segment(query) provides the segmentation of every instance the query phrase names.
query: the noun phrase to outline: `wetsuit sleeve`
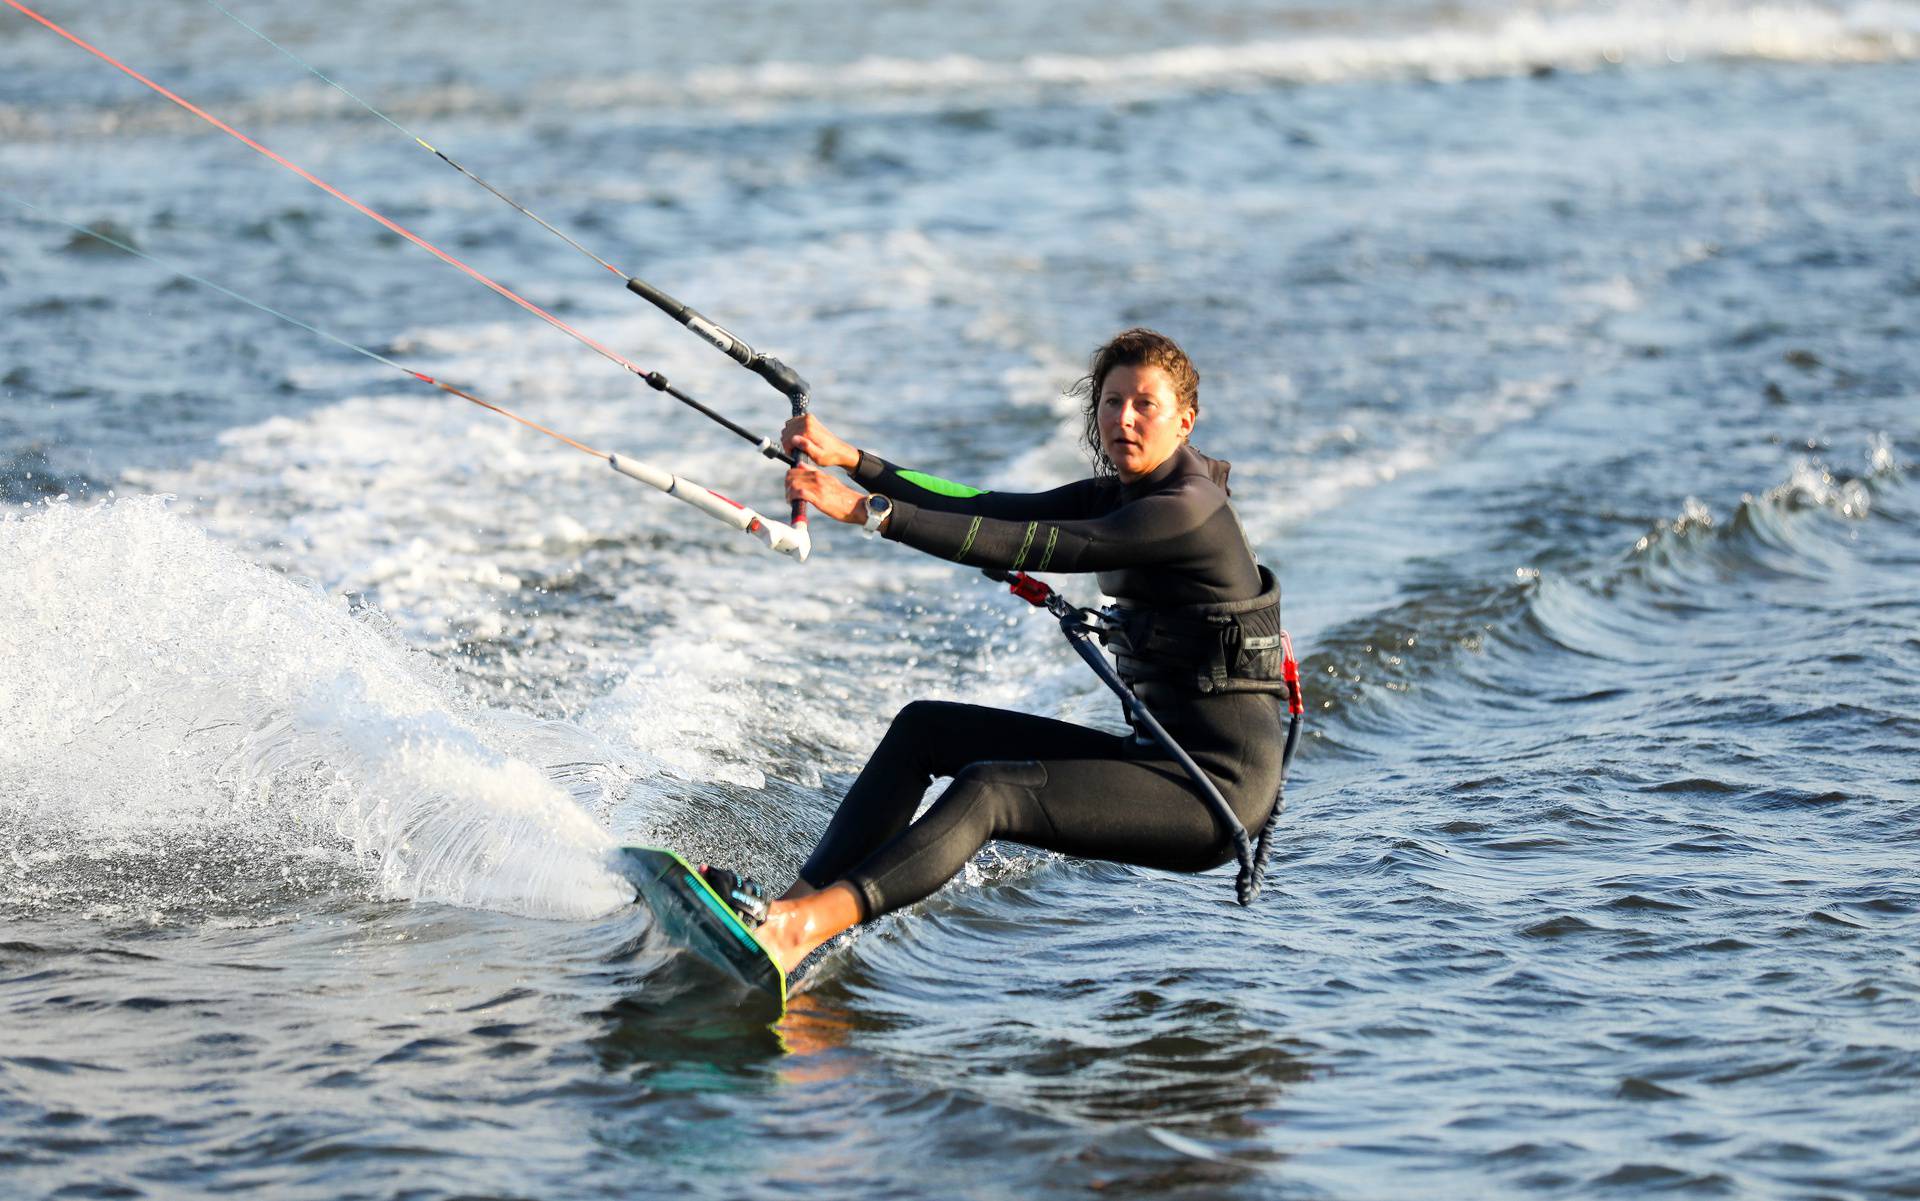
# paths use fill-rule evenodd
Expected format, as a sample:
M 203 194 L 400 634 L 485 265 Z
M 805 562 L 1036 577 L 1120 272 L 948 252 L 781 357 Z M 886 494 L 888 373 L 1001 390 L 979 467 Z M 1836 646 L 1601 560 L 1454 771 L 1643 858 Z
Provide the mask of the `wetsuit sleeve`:
M 1224 494 L 1214 487 L 1195 483 L 1148 496 L 1094 517 L 1074 520 L 1008 519 L 986 515 L 943 512 L 896 500 L 883 536 L 943 558 L 973 566 L 1015 570 L 1066 572 L 1091 572 L 1175 562 L 1193 558 L 1196 548 L 1191 535 L 1227 503 Z
M 1016 520 L 1057 519 L 1088 517 L 1094 512 L 1100 484 L 1091 478 L 1038 493 L 991 492 L 908 469 L 902 469 L 862 449 L 852 475 L 858 484 L 899 504 L 904 502 L 921 510 Z

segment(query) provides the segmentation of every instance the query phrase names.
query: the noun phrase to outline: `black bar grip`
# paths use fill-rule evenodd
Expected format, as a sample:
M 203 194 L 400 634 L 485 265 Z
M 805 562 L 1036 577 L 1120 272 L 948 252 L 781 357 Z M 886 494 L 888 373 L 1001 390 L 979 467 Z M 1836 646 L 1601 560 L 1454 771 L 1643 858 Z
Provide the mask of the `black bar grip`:
M 632 292 L 653 304 L 670 315 L 683 324 L 688 323 L 690 311 L 686 306 L 670 295 L 635 277 L 631 277 L 626 280 L 626 287 Z
M 753 369 L 758 356 L 749 345 L 726 329 L 715 324 L 698 311 L 638 278 L 630 277 L 627 282 L 628 289 L 643 297 L 741 365 Z
M 803 406 L 810 391 L 808 383 L 779 359 L 759 354 L 747 343 L 694 309 L 654 286 L 636 277 L 626 279 L 627 289 L 651 303 L 743 366 L 759 375 L 776 389 Z

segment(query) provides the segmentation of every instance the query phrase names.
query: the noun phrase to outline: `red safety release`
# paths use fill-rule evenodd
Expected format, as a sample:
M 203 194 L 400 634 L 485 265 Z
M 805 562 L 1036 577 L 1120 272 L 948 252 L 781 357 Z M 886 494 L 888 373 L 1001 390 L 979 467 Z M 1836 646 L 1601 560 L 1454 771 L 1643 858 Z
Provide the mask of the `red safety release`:
M 1289 687 L 1289 714 L 1295 716 L 1303 714 L 1305 707 L 1299 681 L 1298 665 L 1295 658 L 1289 635 L 1283 630 L 1281 635 L 1283 644 L 1283 678 Z
M 1009 578 L 1008 582 L 1011 593 L 1037 607 L 1045 607 L 1052 593 L 1051 588 L 1043 582 L 1023 572 L 1013 572 Z

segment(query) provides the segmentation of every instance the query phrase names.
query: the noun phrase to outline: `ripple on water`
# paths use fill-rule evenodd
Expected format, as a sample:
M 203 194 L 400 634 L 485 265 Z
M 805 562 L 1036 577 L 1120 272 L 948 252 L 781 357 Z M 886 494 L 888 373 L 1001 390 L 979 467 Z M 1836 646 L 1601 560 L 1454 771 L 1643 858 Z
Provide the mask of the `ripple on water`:
M 1204 446 L 1231 450 L 1248 537 L 1284 565 L 1314 706 L 1268 891 L 1249 912 L 1230 905 L 1230 872 L 1186 879 L 1015 854 L 987 856 L 956 889 L 827 953 L 775 1032 L 686 985 L 632 923 L 594 919 L 592 876 L 557 813 L 787 869 L 899 703 L 929 693 L 1112 719 L 1041 622 L 1017 629 L 941 565 L 821 531 L 829 560 L 780 570 L 482 415 L 471 425 L 185 286 L 63 249 L 59 231 L 3 239 L 12 320 L 0 324 L 0 500 L 35 503 L 90 480 L 180 493 L 172 523 L 88 508 L 0 571 L 2 673 L 7 801 L 77 821 L 0 819 L 7 1031 L 0 1157 L 33 1191 L 584 1196 L 1377 1196 L 1914 1195 L 1914 751 L 1920 654 L 1912 451 L 1911 68 L 1834 61 L 1908 54 L 1873 12 L 1765 11 L 1769 61 L 1753 60 L 1754 12 L 1574 12 L 1509 22 L 1237 4 L 1152 4 L 941 14 L 950 55 L 928 60 L 913 6 L 815 6 L 770 60 L 766 30 L 700 4 L 624 12 L 699 61 L 635 72 L 607 37 L 580 78 L 539 82 L 542 40 L 593 24 L 500 5 L 455 31 L 430 4 L 312 33 L 315 55 L 448 79 L 395 94 L 404 112 L 458 119 L 475 155 L 568 183 L 562 202 L 619 244 L 660 249 L 677 290 L 806 367 L 862 440 L 995 488 L 1049 483 L 1074 468 L 1054 391 L 1119 316 L 1178 327 L 1209 379 Z M 778 496 L 772 468 L 631 401 L 618 378 L 392 255 L 354 215 L 275 186 L 72 69 L 66 45 L 0 38 L 29 95 L 0 109 L 0 160 L 57 196 L 75 145 L 112 145 L 95 186 L 143 241 L 195 259 L 217 225 L 243 274 L 366 324 L 362 336 L 450 379 L 492 380 L 571 433 L 673 454 L 676 467 L 754 500 Z M 545 269 L 545 233 L 373 155 L 326 91 L 289 90 L 286 62 L 150 6 L 125 6 L 143 45 L 369 177 L 394 204 L 502 263 L 707 397 L 738 386 L 725 361 Z M 1188 30 L 1197 46 L 1129 47 L 1143 27 Z M 1062 29 L 1107 40 L 1062 57 Z

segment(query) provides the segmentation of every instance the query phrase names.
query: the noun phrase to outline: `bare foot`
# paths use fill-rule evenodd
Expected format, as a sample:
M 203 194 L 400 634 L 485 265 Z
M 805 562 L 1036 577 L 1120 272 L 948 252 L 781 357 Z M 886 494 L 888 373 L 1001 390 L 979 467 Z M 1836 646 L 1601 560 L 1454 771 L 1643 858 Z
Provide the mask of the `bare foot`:
M 766 921 L 754 932 L 784 972 L 791 972 L 814 950 L 831 938 L 860 922 L 862 905 L 858 893 L 846 883 L 836 883 L 827 888 L 798 898 L 777 900 L 772 904 Z

